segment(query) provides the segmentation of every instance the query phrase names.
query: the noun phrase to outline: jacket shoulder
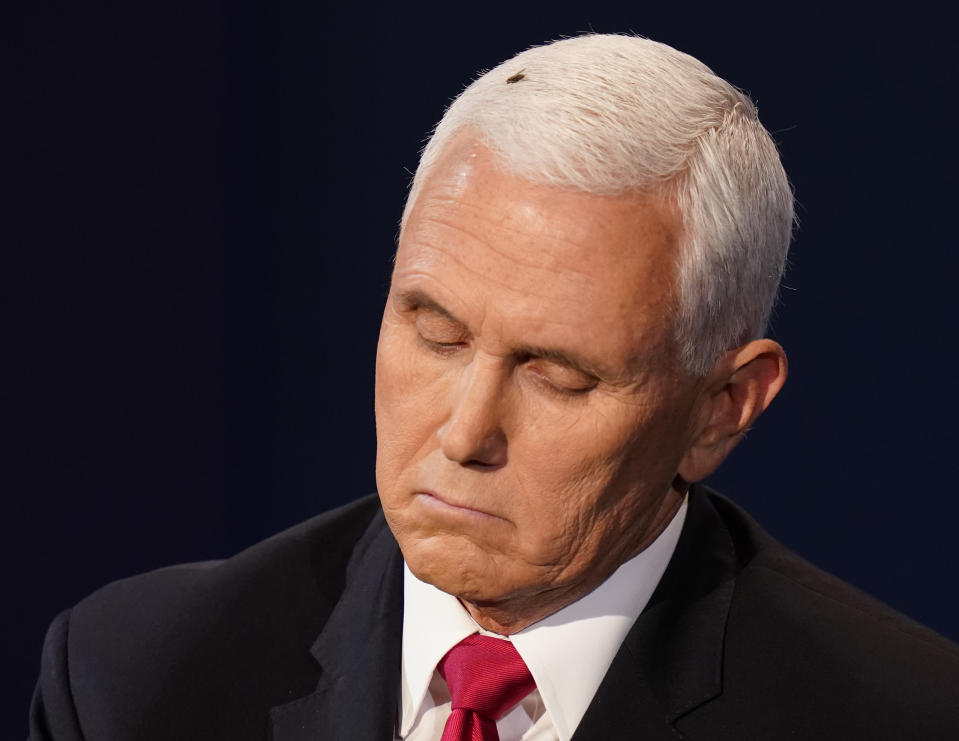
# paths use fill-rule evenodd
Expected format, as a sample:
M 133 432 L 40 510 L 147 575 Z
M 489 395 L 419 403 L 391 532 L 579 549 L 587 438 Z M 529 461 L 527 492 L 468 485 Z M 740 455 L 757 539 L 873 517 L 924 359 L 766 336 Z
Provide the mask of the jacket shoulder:
M 185 738 L 181 719 L 230 718 L 214 727 L 193 726 L 189 738 L 244 738 L 244 732 L 262 736 L 262 720 L 270 707 L 310 691 L 315 685 L 318 671 L 308 651 L 336 604 L 347 582 L 351 558 L 368 541 L 390 536 L 375 495 L 318 516 L 255 545 L 228 559 L 172 566 L 114 582 L 98 590 L 58 618 L 48 634 L 33 715 L 39 725 L 38 704 L 53 708 L 67 707 L 62 695 L 69 693 L 77 724 L 86 738 Z
M 740 563 L 727 623 L 722 695 L 705 717 L 719 712 L 729 717 L 751 717 L 749 733 L 782 732 L 784 728 L 814 728 L 827 737 L 846 727 L 879 738 L 915 737 L 922 730 L 929 738 L 959 731 L 959 646 L 836 577 L 811 564 L 769 536 L 737 506 L 711 492 L 711 501 L 734 538 Z
M 90 595 L 72 609 L 73 634 L 85 622 L 96 623 L 105 618 L 121 618 L 128 626 L 139 614 L 150 615 L 141 627 L 152 632 L 162 627 L 160 618 L 167 615 L 201 617 L 205 604 L 218 605 L 220 618 L 229 613 L 224 609 L 227 603 L 256 595 L 269 595 L 275 599 L 290 599 L 296 592 L 317 590 L 334 599 L 341 589 L 348 563 L 358 542 L 381 514 L 379 503 L 374 494 L 311 518 L 252 546 L 227 559 L 180 564 L 162 568 L 110 583 Z

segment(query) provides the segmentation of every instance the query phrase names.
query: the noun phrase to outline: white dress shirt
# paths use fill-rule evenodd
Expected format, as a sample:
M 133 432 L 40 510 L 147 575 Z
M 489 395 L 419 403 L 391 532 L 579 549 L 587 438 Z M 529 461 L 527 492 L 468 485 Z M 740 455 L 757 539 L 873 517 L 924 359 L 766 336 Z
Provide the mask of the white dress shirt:
M 684 500 L 673 519 L 650 546 L 624 564 L 590 594 L 508 638 L 481 629 L 457 599 L 418 579 L 404 566 L 404 614 L 402 644 L 401 702 L 397 738 L 413 741 L 439 741 L 451 708 L 448 688 L 436 668 L 445 653 L 464 638 L 476 632 L 511 640 L 536 681 L 536 689 L 496 724 L 501 741 L 569 741 L 582 718 L 628 631 L 649 601 L 672 556 L 685 518 L 688 501 Z

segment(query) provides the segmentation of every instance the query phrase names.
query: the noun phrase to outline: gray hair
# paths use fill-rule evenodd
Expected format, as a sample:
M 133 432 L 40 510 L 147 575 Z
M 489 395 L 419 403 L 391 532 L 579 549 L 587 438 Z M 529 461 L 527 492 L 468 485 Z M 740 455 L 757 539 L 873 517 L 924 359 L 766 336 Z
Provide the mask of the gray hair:
M 686 368 L 694 374 L 705 375 L 723 353 L 764 333 L 783 272 L 794 219 L 793 195 L 772 139 L 760 122 L 751 99 L 694 58 L 656 41 L 621 35 L 584 35 L 529 49 L 477 78 L 448 108 L 422 153 L 403 216 L 403 225 L 419 191 L 446 145 L 464 127 L 476 132 L 479 141 L 496 154 L 505 171 L 533 182 L 608 196 L 639 191 L 660 191 L 669 196 L 680 210 L 684 231 L 677 263 L 678 301 L 675 335 Z

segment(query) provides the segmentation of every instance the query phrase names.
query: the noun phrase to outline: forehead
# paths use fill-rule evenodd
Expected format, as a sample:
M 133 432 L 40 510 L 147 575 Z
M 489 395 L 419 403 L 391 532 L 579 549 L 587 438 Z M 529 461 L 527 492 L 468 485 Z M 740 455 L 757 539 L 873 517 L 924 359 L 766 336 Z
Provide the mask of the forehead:
M 671 321 L 675 295 L 675 268 L 680 222 L 662 198 L 638 194 L 604 197 L 535 184 L 503 172 L 490 150 L 463 136 L 456 138 L 438 160 L 411 209 L 400 240 L 394 282 L 396 289 L 424 291 L 462 319 L 507 327 L 513 322 L 521 322 L 524 330 L 563 335 L 567 338 L 602 332 L 624 353 L 653 334 L 662 334 Z

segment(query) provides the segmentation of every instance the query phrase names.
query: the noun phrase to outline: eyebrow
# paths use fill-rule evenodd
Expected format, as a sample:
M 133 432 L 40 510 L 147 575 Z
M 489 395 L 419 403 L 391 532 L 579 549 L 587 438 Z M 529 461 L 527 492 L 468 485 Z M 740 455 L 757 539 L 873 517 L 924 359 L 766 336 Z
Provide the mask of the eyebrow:
M 410 290 L 398 294 L 396 299 L 402 308 L 407 310 L 422 309 L 426 309 L 436 313 L 466 328 L 465 323 L 427 294 L 420 290 Z
M 597 365 L 574 353 L 556 348 L 548 348 L 531 345 L 522 345 L 512 349 L 513 354 L 523 357 L 539 358 L 558 364 L 599 380 L 612 378 L 614 375 L 610 370 Z M 434 312 L 463 327 L 467 327 L 466 323 L 460 319 L 430 296 L 421 290 L 410 290 L 398 294 L 396 299 L 402 308 L 409 310 L 424 309 Z
M 606 370 L 573 353 L 558 349 L 524 345 L 515 349 L 515 353 L 519 355 L 542 359 L 563 366 L 597 380 L 608 379 L 612 375 Z

